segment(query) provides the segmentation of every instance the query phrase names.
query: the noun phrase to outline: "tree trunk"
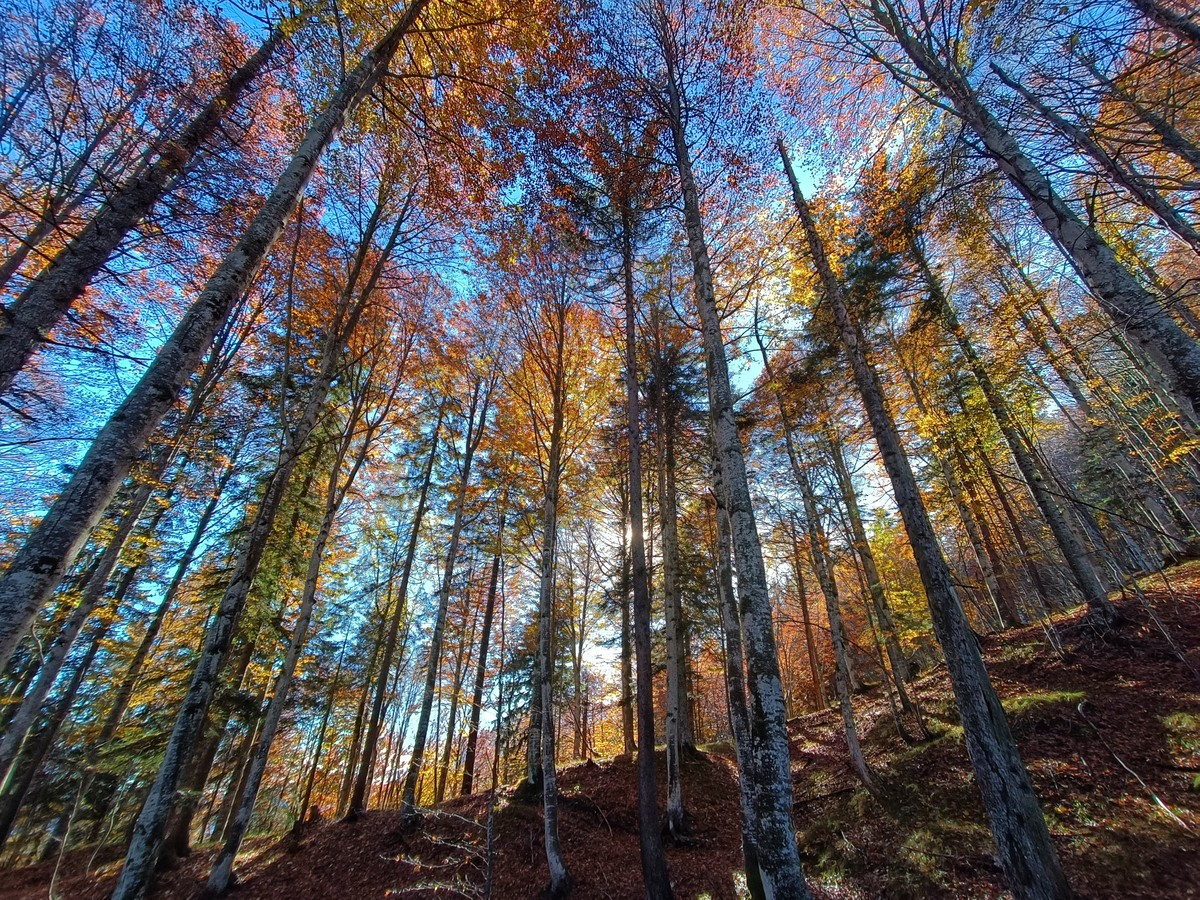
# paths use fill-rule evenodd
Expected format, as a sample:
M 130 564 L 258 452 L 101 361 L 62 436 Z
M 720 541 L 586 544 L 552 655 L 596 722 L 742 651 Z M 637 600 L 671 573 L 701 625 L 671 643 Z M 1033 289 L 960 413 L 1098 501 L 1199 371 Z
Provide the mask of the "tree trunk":
M 716 536 L 716 583 L 725 651 L 724 658 L 724 673 L 730 724 L 739 776 L 739 796 L 742 825 L 742 842 L 748 889 L 752 900 L 766 900 L 757 852 L 753 790 L 754 779 L 750 772 L 753 762 L 741 632 L 732 575 L 729 526 L 719 468 L 714 466 L 714 513 Z
M 477 380 L 473 388 L 464 437 L 465 448 L 462 469 L 454 503 L 454 516 L 434 625 L 430 640 L 424 690 L 402 801 L 402 812 L 405 817 L 413 816 L 416 804 L 416 780 L 422 768 L 435 689 L 440 672 L 441 655 L 448 608 L 460 540 L 466 513 L 467 494 L 470 484 L 473 458 L 483 433 L 487 418 L 491 388 Z
M 395 240 L 391 241 L 360 292 L 351 302 L 357 271 L 352 274 L 342 298 L 344 316 L 326 337 L 317 377 L 308 392 L 302 414 L 293 430 L 284 422 L 284 440 L 278 467 L 269 479 L 265 493 L 243 542 L 226 589 L 205 634 L 203 646 L 186 695 L 172 729 L 163 761 L 136 822 L 122 873 L 114 891 L 113 900 L 131 900 L 142 897 L 149 888 L 163 841 L 163 834 L 185 766 L 199 736 L 238 621 L 244 609 L 288 484 L 323 410 L 343 350 L 376 283 Z M 357 261 L 364 259 L 367 237 L 360 248 Z
M 0 806 L 0 850 L 6 845 L 24 799 L 50 751 L 58 733 L 64 723 L 82 684 L 110 628 L 106 622 L 93 635 L 87 651 L 75 670 L 69 682 L 53 706 L 48 720 L 36 734 L 23 760 L 18 760 L 19 778 L 8 784 Z M 82 785 L 78 793 L 82 795 Z
M 319 161 L 348 115 L 381 79 L 401 41 L 430 0 L 412 0 L 400 18 L 342 81 L 324 110 L 314 120 L 264 204 L 232 251 L 226 256 L 129 395 L 99 433 L 64 489 L 13 557 L 0 581 L 0 670 L 5 665 L 26 630 L 61 579 L 137 457 L 214 340 L 238 298 L 249 289 L 262 262 L 296 206 Z M 130 882 L 123 878 L 119 886 L 123 894 Z M 145 868 L 139 859 L 134 868 Z
M 560 307 L 556 312 L 557 330 L 554 336 L 556 365 L 552 373 L 551 396 L 552 406 L 540 556 L 538 623 L 538 694 L 540 698 L 540 748 L 545 847 L 550 877 L 548 892 L 551 897 L 563 897 L 569 893 L 571 882 L 562 854 L 558 836 L 558 797 L 556 775 L 555 735 L 552 688 L 554 667 L 553 641 L 554 573 L 556 557 L 558 506 L 562 459 L 562 435 L 564 424 L 565 378 L 563 355 L 566 333 L 566 310 Z
M 897 430 L 884 401 L 882 387 L 869 362 L 840 285 L 830 265 L 781 139 L 777 144 L 792 190 L 793 198 L 827 302 L 831 304 L 837 328 L 895 495 L 928 599 L 933 627 L 945 656 L 963 726 L 964 737 L 1009 888 L 1020 898 L 1066 898 L 1071 895 L 1025 767 L 957 596 L 951 574 L 943 556 Z
M 782 898 L 808 898 L 809 892 L 800 863 L 792 818 L 793 796 L 784 694 L 779 668 L 765 567 L 748 483 L 744 453 L 734 415 L 732 388 L 700 206 L 683 119 L 683 100 L 668 23 L 662 21 L 659 44 L 667 67 L 666 83 L 675 166 L 678 172 L 689 251 L 694 270 L 693 287 L 701 324 L 717 459 L 726 493 L 744 638 L 744 648 L 752 703 L 751 726 L 755 812 L 757 820 L 757 847 L 766 894 Z
M 660 369 L 655 380 L 655 414 L 659 455 L 657 470 L 663 569 L 663 597 L 667 659 L 666 710 L 667 766 L 667 796 L 665 830 L 672 840 L 683 840 L 687 833 L 680 766 L 685 748 L 684 733 L 687 727 L 688 701 L 686 687 L 686 642 L 679 582 L 679 550 L 678 546 L 674 440 L 675 418 L 663 405 L 669 402 L 661 387 L 662 379 L 668 375 L 661 364 L 661 348 L 659 348 Z
M 825 710 L 828 706 L 824 676 L 818 652 L 810 613 L 802 559 L 794 515 L 789 525 L 789 534 L 792 546 L 792 561 L 796 582 L 797 598 L 800 605 L 807 653 L 813 687 L 813 710 Z
M 802 497 L 808 528 L 809 546 L 815 572 L 824 597 L 830 633 L 836 660 L 835 683 L 847 746 L 852 769 L 868 790 L 874 790 L 874 782 L 859 741 L 852 703 L 848 665 L 849 651 L 840 612 L 840 599 L 827 554 L 828 543 L 809 477 L 796 460 L 794 472 Z
M 844 458 L 844 447 L 840 440 L 830 439 L 829 448 L 834 473 L 847 513 L 853 545 L 867 583 L 867 595 L 882 636 L 885 650 L 895 683 L 901 707 L 904 711 L 920 715 L 906 687 L 910 678 L 907 661 L 904 656 L 892 614 L 867 536 L 852 479 Z
M 204 145 L 216 132 L 294 26 L 290 18 L 272 30 L 260 48 L 229 76 L 222 86 L 179 132 L 159 137 L 154 162 L 139 167 L 135 174 L 112 192 L 88 224 L 27 285 L 6 312 L 0 334 L 0 396 L 8 392 L 13 380 L 46 336 L 82 294 L 129 233 L 152 210 Z
M 367 732 L 351 797 L 346 815 L 353 819 L 365 808 L 367 787 L 373 771 L 375 758 L 375 747 L 378 741 L 388 694 L 388 685 L 399 626 L 407 605 L 407 593 L 422 522 L 425 511 L 445 408 L 443 403 L 439 408 L 434 430 L 411 527 L 395 605 L 385 640 Z
M 629 492 L 626 484 L 625 494 L 622 498 L 622 526 L 620 542 L 622 580 L 619 600 L 621 623 L 620 665 L 623 750 L 624 754 L 631 757 L 636 749 L 634 730 L 633 668 L 632 605 L 632 577 L 630 552 L 626 536 L 630 529 L 629 504 Z
M 653 679 L 651 653 L 651 610 L 645 546 L 645 526 L 643 509 L 641 453 L 641 418 L 637 362 L 636 301 L 633 276 L 634 258 L 631 217 L 627 206 L 623 206 L 621 223 L 622 273 L 624 328 L 624 369 L 627 441 L 627 497 L 630 540 L 629 585 L 632 596 L 632 635 L 636 664 L 637 746 L 639 844 L 644 886 L 648 900 L 669 900 L 673 895 L 663 847 L 658 814 L 654 727 Z M 626 724 L 626 746 L 630 744 L 630 731 Z M 628 607 L 626 603 L 625 624 L 628 628 Z
M 464 754 L 462 787 L 461 792 L 464 796 L 472 793 L 474 784 L 477 744 L 488 659 L 489 646 L 504 549 L 504 536 L 508 505 L 508 490 L 507 485 L 500 503 L 500 511 L 496 528 L 495 547 L 492 560 L 479 645 L 466 746 Z

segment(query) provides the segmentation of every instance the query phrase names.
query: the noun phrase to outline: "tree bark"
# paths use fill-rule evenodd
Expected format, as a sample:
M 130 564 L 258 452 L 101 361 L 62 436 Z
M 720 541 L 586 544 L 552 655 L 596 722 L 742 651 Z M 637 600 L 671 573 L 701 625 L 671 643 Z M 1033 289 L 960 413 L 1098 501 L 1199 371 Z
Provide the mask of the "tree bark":
M 748 890 L 753 900 L 764 900 L 763 876 L 758 859 L 752 784 L 756 783 L 749 770 L 753 766 L 742 637 L 733 583 L 729 522 L 723 499 L 724 493 L 719 467 L 714 466 L 713 476 L 716 541 L 716 583 L 724 644 L 724 672 L 731 731 L 739 776 L 739 798 L 742 823 L 742 843 Z
M 540 700 L 540 748 L 545 847 L 550 878 L 548 892 L 551 897 L 564 897 L 570 892 L 571 880 L 562 853 L 558 835 L 558 798 L 556 774 L 555 725 L 552 690 L 554 666 L 553 630 L 554 608 L 554 573 L 556 562 L 558 507 L 562 465 L 565 392 L 564 349 L 566 338 L 566 308 L 560 304 L 555 311 L 554 355 L 555 363 L 551 372 L 550 390 L 552 407 L 542 524 L 542 537 L 540 553 L 538 617 L 538 676 L 537 689 Z
M 681 766 L 689 708 L 686 686 L 686 637 L 679 583 L 679 563 L 677 493 L 675 478 L 674 432 L 677 424 L 673 409 L 666 408 L 672 401 L 663 389 L 663 380 L 670 377 L 657 329 L 661 326 L 655 310 L 654 315 L 657 369 L 653 392 L 659 456 L 657 470 L 663 576 L 663 599 L 667 656 L 666 713 L 667 763 L 667 796 L 665 828 L 672 840 L 683 840 L 687 835 L 683 797 Z
M 346 118 L 379 81 L 402 40 L 430 0 L 412 0 L 405 12 L 341 83 L 324 110 L 314 120 L 264 204 L 232 251 L 226 256 L 131 392 L 97 435 L 66 487 L 17 551 L 0 580 L 0 670 L 5 665 L 26 630 L 61 579 L 137 457 L 224 324 L 238 298 L 249 289 L 262 262 L 294 210 L 323 153 L 336 136 Z
M 809 891 L 800 863 L 792 817 L 793 796 L 784 692 L 779 667 L 765 567 L 747 478 L 745 458 L 734 414 L 732 388 L 700 204 L 684 123 L 682 90 L 669 23 L 660 20 L 659 46 L 665 63 L 668 118 L 683 207 L 689 253 L 693 267 L 693 288 L 701 325 L 717 458 L 726 491 L 752 705 L 751 724 L 755 812 L 757 820 L 757 846 L 765 893 L 781 898 L 808 898 Z
M 634 257 L 631 217 L 627 206 L 623 206 L 621 243 L 624 328 L 624 369 L 627 441 L 627 504 L 630 539 L 629 572 L 632 597 L 632 635 L 636 664 L 637 746 L 639 841 L 644 886 L 648 900 L 669 900 L 673 895 L 662 843 L 658 812 L 654 730 L 654 711 L 651 650 L 651 609 L 645 545 L 645 526 L 643 509 L 641 451 L 641 417 L 637 363 L 636 300 L 633 277 Z M 630 743 L 627 729 L 626 744 Z
M 504 536 L 508 506 L 508 489 L 506 485 L 501 501 L 495 539 L 495 548 L 492 560 L 479 645 L 466 746 L 464 756 L 461 792 L 464 796 L 472 793 L 474 784 L 478 736 L 487 668 L 490 639 L 504 548 Z
M 934 631 L 943 649 L 959 709 L 968 750 L 1009 888 L 1020 898 L 1069 898 L 1070 892 L 1027 773 L 980 654 L 978 643 L 966 620 L 898 432 L 885 403 L 881 384 L 869 361 L 841 287 L 831 267 L 781 139 L 777 144 L 792 191 L 793 199 L 826 300 L 831 305 L 841 340 L 893 489 L 926 592 Z
M 115 189 L 85 227 L 28 284 L 5 313 L 3 326 L 0 330 L 0 396 L 8 392 L 13 380 L 46 336 L 82 294 L 133 228 L 146 216 L 173 185 L 205 143 L 217 133 L 225 120 L 295 25 L 290 18 L 274 28 L 261 46 L 245 61 L 182 129 L 159 139 L 153 162 L 140 166 L 133 176 Z
M 488 414 L 491 386 L 477 379 L 473 386 L 464 439 L 465 448 L 462 469 L 454 503 L 454 515 L 434 625 L 429 646 L 424 691 L 402 798 L 402 815 L 412 817 L 416 807 L 416 781 L 423 764 L 435 689 L 440 672 L 441 657 L 450 594 L 452 590 L 457 555 L 466 513 L 467 494 L 470 484 L 473 459 L 483 434 Z

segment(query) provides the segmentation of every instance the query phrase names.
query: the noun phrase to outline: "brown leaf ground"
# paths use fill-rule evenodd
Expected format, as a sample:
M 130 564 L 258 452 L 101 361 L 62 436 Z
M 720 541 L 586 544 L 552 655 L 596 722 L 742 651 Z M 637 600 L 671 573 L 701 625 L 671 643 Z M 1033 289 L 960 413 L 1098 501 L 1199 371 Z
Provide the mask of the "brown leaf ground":
M 1120 605 L 1129 622 L 1114 636 L 1101 640 L 1076 616 L 1063 616 L 1054 624 L 1065 653 L 1057 656 L 1037 624 L 984 642 L 990 672 L 1004 701 L 1072 886 L 1082 898 L 1168 898 L 1200 896 L 1200 680 L 1178 657 L 1142 603 L 1132 596 Z M 941 668 L 916 681 L 914 691 L 926 709 L 933 740 L 910 747 L 899 739 L 884 698 L 870 691 L 855 703 L 865 748 L 877 778 L 876 796 L 863 789 L 847 769 L 838 718 L 831 710 L 792 720 L 797 828 L 815 893 L 824 897 L 999 897 L 1003 894 L 944 672 Z M 450 801 L 426 818 L 419 829 L 402 832 L 395 812 L 371 812 L 355 823 L 326 822 L 303 834 L 250 841 L 233 897 L 239 900 L 481 896 L 486 866 L 486 794 Z M 561 770 L 560 836 L 577 898 L 640 898 L 634 763 L 620 758 Z M 741 857 L 736 778 L 726 747 L 708 747 L 685 764 L 685 797 L 695 830 L 692 844 L 668 849 L 669 864 L 679 897 L 739 897 Z M 502 790 L 495 821 L 493 897 L 535 898 L 546 881 L 539 806 L 520 802 Z M 1196 670 L 1200 665 L 1200 564 L 1192 563 L 1143 584 L 1156 614 Z M 65 856 L 54 890 L 60 898 L 99 900 L 110 891 L 119 853 L 87 850 Z M 158 883 L 157 898 L 196 898 L 211 855 L 202 849 Z M 47 897 L 52 863 L 0 874 L 0 900 Z

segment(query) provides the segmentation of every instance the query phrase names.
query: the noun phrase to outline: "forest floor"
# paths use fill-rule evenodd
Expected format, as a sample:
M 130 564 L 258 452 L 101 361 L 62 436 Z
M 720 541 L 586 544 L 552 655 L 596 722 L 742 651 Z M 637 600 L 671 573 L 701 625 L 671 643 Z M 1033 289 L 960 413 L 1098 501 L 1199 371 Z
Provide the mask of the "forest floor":
M 1080 897 L 1166 898 L 1200 895 L 1200 565 L 1193 562 L 1142 581 L 1150 609 L 1132 597 L 1118 604 L 1129 621 L 1114 635 L 1099 639 L 1076 613 L 1055 618 L 1063 654 L 1054 652 L 1039 624 L 984 641 L 989 670 L 1005 705 L 1072 886 Z M 814 893 L 820 897 L 996 897 L 1004 895 L 943 667 L 913 684 L 935 738 L 910 746 L 899 739 L 885 698 L 875 688 L 855 700 L 866 755 L 876 776 L 876 793 L 868 793 L 849 771 L 836 709 L 792 719 L 796 820 Z M 487 794 L 455 799 L 427 815 L 421 828 L 404 833 L 395 812 L 370 812 L 355 823 L 323 822 L 292 834 L 249 841 L 234 896 L 240 900 L 481 896 L 485 878 Z M 636 898 L 641 896 L 634 762 L 621 758 L 562 769 L 559 832 L 577 898 Z M 691 844 L 668 848 L 668 862 L 679 898 L 744 897 L 736 776 L 728 747 L 708 746 L 686 761 L 685 797 L 694 833 Z M 546 882 L 540 804 L 523 804 L 502 788 L 495 813 L 493 897 L 535 897 Z M 100 900 L 110 892 L 120 850 L 79 850 L 63 857 L 55 884 L 56 897 Z M 156 897 L 197 898 L 213 851 L 204 847 L 159 881 Z M 54 863 L 0 874 L 0 900 L 47 897 Z M 1185 664 L 1155 624 L 1150 608 L 1189 660 Z

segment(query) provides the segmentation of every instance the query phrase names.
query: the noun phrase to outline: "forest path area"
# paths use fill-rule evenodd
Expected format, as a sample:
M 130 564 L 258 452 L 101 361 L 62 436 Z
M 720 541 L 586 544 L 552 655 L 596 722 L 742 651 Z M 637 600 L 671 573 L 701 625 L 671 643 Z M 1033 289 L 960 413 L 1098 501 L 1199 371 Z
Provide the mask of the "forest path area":
M 1076 612 L 1054 619 L 1061 655 L 1052 649 L 1040 624 L 983 639 L 985 654 L 1073 888 L 1080 897 L 1200 897 L 1200 644 L 1200 563 L 1188 563 L 1142 581 L 1147 606 L 1131 593 L 1117 604 L 1128 621 L 1117 633 L 1101 639 Z M 797 829 L 815 893 L 825 897 L 998 897 L 1004 895 L 943 667 L 915 679 L 913 693 L 923 705 L 933 740 L 909 746 L 898 737 L 886 699 L 870 688 L 855 703 L 864 749 L 877 781 L 872 795 L 855 779 L 847 764 L 837 711 L 828 710 L 791 719 Z M 248 844 L 233 898 L 353 898 L 484 896 L 488 794 L 453 800 L 427 815 L 418 829 L 402 831 L 398 812 L 373 810 L 354 823 L 327 821 L 284 836 L 261 837 Z M 634 762 L 622 757 L 561 770 L 560 829 L 577 899 L 641 897 Z M 693 830 L 692 843 L 667 849 L 673 882 L 679 897 L 744 897 L 736 777 L 728 747 L 713 744 L 688 759 L 684 772 L 685 798 Z M 536 897 L 547 880 L 540 803 L 521 803 L 504 787 L 495 808 L 493 897 Z M 64 856 L 53 886 L 58 898 L 99 900 L 110 893 L 120 852 L 81 850 Z M 214 848 L 200 848 L 178 868 L 160 878 L 155 897 L 198 898 Z M 4 873 L 0 900 L 48 897 L 55 862 Z M 1150 609 L 1188 659 L 1182 661 L 1154 621 Z

